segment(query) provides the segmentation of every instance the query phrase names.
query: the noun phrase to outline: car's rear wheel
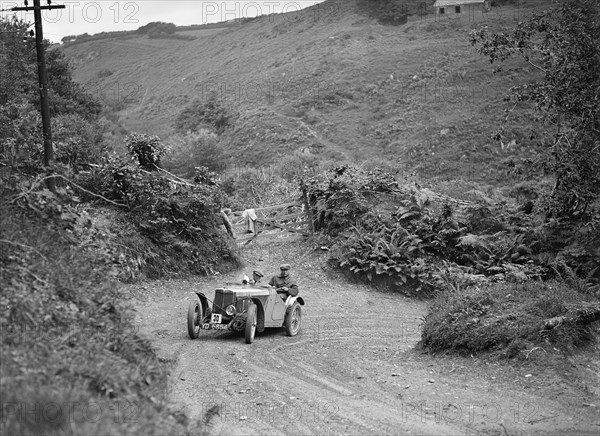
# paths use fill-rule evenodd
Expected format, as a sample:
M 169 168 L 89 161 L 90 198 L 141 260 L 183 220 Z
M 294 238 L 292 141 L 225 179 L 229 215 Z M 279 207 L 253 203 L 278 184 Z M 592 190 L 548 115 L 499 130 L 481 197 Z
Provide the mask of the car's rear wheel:
M 295 302 L 288 311 L 285 318 L 284 325 L 286 332 L 288 336 L 295 336 L 299 333 L 301 325 L 302 314 L 302 310 L 301 305 L 297 302 Z
M 250 304 L 247 311 L 245 330 L 245 340 L 247 344 L 251 344 L 254 340 L 256 331 L 257 319 L 257 309 L 255 304 Z
M 201 325 L 200 325 L 203 319 L 202 307 L 199 300 L 195 299 L 189 303 L 188 310 L 187 321 L 188 333 L 191 339 L 195 339 L 198 338 Z

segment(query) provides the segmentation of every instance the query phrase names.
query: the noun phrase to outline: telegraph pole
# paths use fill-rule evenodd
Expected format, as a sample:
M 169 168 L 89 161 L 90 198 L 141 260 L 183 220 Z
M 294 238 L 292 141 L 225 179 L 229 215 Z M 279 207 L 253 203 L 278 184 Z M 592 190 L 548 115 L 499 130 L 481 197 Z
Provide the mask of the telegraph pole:
M 48 0 L 48 6 L 40 6 L 40 0 L 33 0 L 34 6 L 29 8 L 27 0 L 25 0 L 25 7 L 18 7 L 12 8 L 12 11 L 34 11 L 37 58 L 39 85 L 43 131 L 44 155 L 44 166 L 48 168 L 52 164 L 54 159 L 53 152 L 50 115 L 48 95 L 48 80 L 43 42 L 43 34 L 41 10 L 64 9 L 64 5 L 51 6 L 51 0 Z M 48 189 L 55 192 L 55 181 L 52 177 L 47 180 Z

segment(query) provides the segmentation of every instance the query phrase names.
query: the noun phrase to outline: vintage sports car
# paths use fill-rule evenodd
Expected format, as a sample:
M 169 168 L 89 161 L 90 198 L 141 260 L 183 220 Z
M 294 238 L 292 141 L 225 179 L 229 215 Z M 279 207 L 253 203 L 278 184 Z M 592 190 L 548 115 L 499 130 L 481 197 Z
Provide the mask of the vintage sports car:
M 213 303 L 201 292 L 195 292 L 193 300 L 189 303 L 187 319 L 187 325 L 190 338 L 195 339 L 199 336 L 200 329 L 228 330 L 245 333 L 245 341 L 249 344 L 254 341 L 256 331 L 263 332 L 265 328 L 271 327 L 284 328 L 289 336 L 296 336 L 300 330 L 302 314 L 302 307 L 305 303 L 301 297 L 288 296 L 286 292 L 279 291 L 274 287 L 260 284 L 259 278 L 263 276 L 257 272 L 253 273 L 254 280 L 244 279 L 241 284 L 227 284 L 223 287 L 215 289 L 215 295 Z

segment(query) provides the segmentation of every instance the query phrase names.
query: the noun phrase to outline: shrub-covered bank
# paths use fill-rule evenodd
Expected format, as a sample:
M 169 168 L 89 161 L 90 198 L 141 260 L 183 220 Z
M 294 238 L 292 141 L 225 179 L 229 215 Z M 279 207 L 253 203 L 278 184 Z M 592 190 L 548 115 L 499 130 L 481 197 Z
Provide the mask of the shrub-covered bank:
M 303 182 L 316 224 L 333 245 L 331 260 L 341 267 L 370 282 L 386 284 L 390 288 L 420 295 L 430 295 L 436 291 L 453 290 L 471 284 L 510 280 L 547 279 L 574 273 L 586 279 L 591 291 L 600 290 L 600 272 L 597 267 L 600 260 L 600 236 L 594 228 L 600 217 L 591 215 L 588 222 L 571 223 L 552 218 L 547 219 L 536 211 L 518 206 L 512 198 L 461 201 L 410 185 L 404 184 L 393 174 L 380 170 L 367 171 L 345 166 Z
M 502 357 L 526 359 L 535 348 L 542 353 L 571 352 L 593 339 L 598 330 L 584 315 L 588 314 L 600 321 L 600 316 L 595 315 L 600 309 L 598 299 L 572 285 L 562 281 L 541 282 L 530 281 L 522 283 L 497 283 L 481 288 L 474 287 L 460 292 L 440 294 L 434 301 L 423 324 L 421 347 L 433 351 L 454 351 L 465 354 L 490 351 Z
M 107 142 L 111 137 L 102 105 L 72 80 L 69 64 L 59 50 L 46 50 L 49 81 L 55 158 L 50 168 L 44 166 L 34 40 L 29 35 L 29 22 L 0 17 L 0 59 L 0 67 L 0 434 L 186 434 L 186 418 L 170 413 L 165 399 L 168 364 L 159 360 L 149 342 L 137 335 L 130 304 L 120 290 L 119 281 L 178 273 L 204 274 L 235 266 L 237 261 L 223 232 L 218 231 L 214 213 L 222 207 L 222 193 L 214 177 L 203 168 L 196 172 L 194 181 L 181 181 L 160 169 L 160 160 L 167 150 L 158 138 L 143 134 L 130 134 L 125 142 L 130 156 L 118 157 L 108 152 L 118 146 Z M 46 188 L 50 173 L 55 183 Z
M 433 350 L 446 349 L 471 352 L 541 343 L 562 338 L 567 349 L 583 343 L 592 331 L 587 325 L 600 318 L 600 307 L 597 303 L 600 289 L 600 256 L 597 212 L 592 208 L 584 218 L 575 222 L 544 216 L 535 205 L 519 206 L 515 199 L 498 196 L 495 202 L 480 192 L 473 193 L 474 201 L 461 201 L 402 183 L 391 173 L 379 170 L 367 171 L 352 167 L 340 167 L 320 176 L 305 180 L 303 184 L 317 228 L 323 232 L 322 243 L 330 245 L 331 262 L 359 279 L 394 290 L 419 296 L 438 296 L 427 319 L 423 333 L 423 346 Z M 550 335 L 540 334 L 544 320 L 562 316 L 566 317 Z M 544 282 L 558 279 L 560 291 Z M 589 312 L 589 316 L 576 320 L 571 318 L 576 315 Z M 504 306 L 506 301 L 513 302 L 509 310 Z M 514 293 L 507 290 L 511 286 L 516 287 Z M 511 356 L 519 353 L 505 351 Z
M 126 244 L 126 249 L 119 251 L 120 259 L 127 264 L 127 273 L 133 276 L 141 274 L 153 278 L 174 273 L 208 274 L 215 270 L 233 268 L 239 264 L 234 254 L 233 243 L 220 228 L 216 213 L 224 207 L 226 199 L 215 174 L 204 168 L 197 168 L 193 182 L 179 179 L 166 173 L 156 166 L 153 171 L 145 170 L 143 166 L 113 155 L 89 172 L 80 176 L 80 183 L 87 191 L 82 193 L 84 199 L 105 205 L 109 200 L 115 208 L 112 220 L 118 224 L 109 230 L 115 243 Z M 135 135 L 138 141 L 148 145 L 151 138 L 146 135 Z
M 112 157 L 103 160 L 90 171 L 73 176 L 55 175 L 56 192 L 46 190 L 43 174 L 33 177 L 17 173 L 0 179 L 1 200 L 0 209 L 0 281 L 3 285 L 0 300 L 1 357 L 0 386 L 2 393 L 2 434 L 161 434 L 186 433 L 188 424 L 185 416 L 171 413 L 165 395 L 169 364 L 158 359 L 149 341 L 139 336 L 134 325 L 132 307 L 120 290 L 119 281 L 178 273 L 204 274 L 238 265 L 225 233 L 219 230 L 215 215 L 221 206 L 223 195 L 211 173 L 200 169 L 193 182 L 179 181 L 155 167 L 153 171 L 145 170 L 141 161 Z M 144 146 L 151 142 L 145 134 L 133 138 Z
M 77 208 L 65 206 L 60 214 L 40 216 L 20 200 L 11 205 L 15 193 L 3 187 L 0 208 L 0 281 L 3 285 L 0 300 L 0 389 L 2 393 L 2 417 L 0 425 L 2 434 L 88 434 L 150 434 L 185 433 L 185 426 L 167 409 L 164 394 L 167 380 L 168 364 L 158 359 L 148 341 L 137 334 L 130 305 L 124 298 L 114 277 L 118 274 L 117 267 L 102 251 L 88 245 L 81 236 L 94 232 Z

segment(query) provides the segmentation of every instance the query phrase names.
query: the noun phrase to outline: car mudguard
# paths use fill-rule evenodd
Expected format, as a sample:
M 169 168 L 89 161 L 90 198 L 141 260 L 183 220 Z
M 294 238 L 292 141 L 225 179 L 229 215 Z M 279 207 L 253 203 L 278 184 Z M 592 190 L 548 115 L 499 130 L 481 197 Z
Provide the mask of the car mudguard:
M 194 292 L 194 295 L 200 300 L 202 308 L 203 313 L 205 316 L 209 309 L 209 305 L 208 300 L 204 294 L 200 292 Z
M 296 301 L 301 305 L 305 305 L 304 301 L 302 297 L 294 296 L 290 296 L 292 295 L 288 296 L 285 302 L 286 307 L 291 307 Z

